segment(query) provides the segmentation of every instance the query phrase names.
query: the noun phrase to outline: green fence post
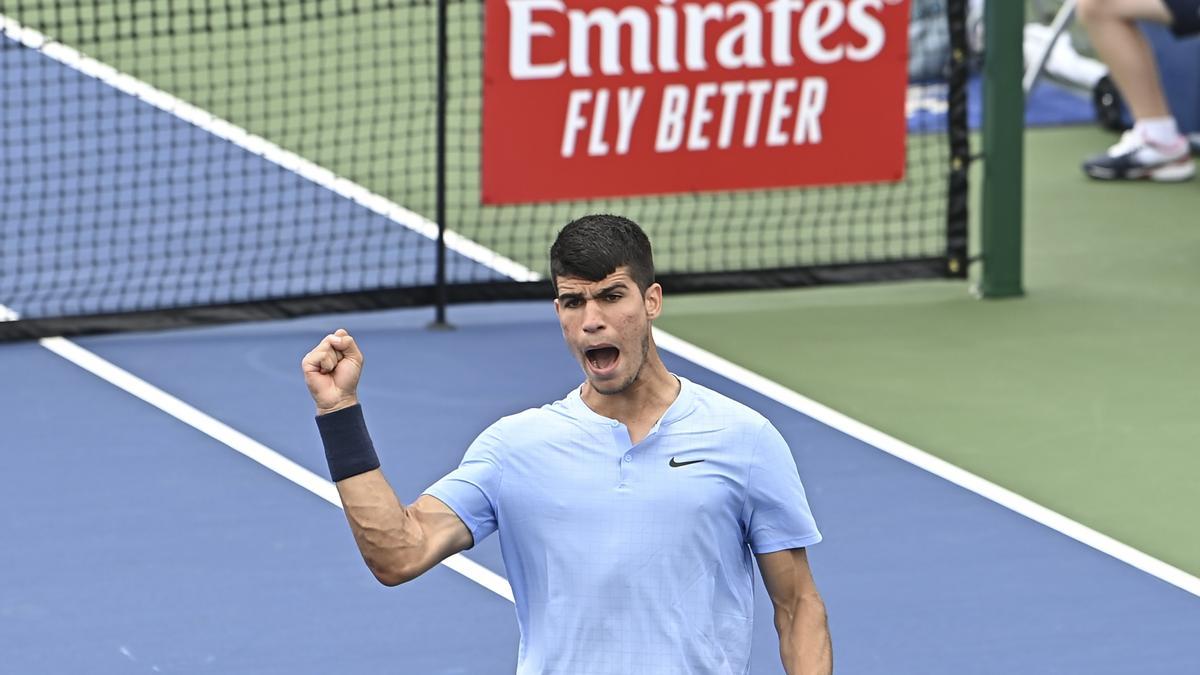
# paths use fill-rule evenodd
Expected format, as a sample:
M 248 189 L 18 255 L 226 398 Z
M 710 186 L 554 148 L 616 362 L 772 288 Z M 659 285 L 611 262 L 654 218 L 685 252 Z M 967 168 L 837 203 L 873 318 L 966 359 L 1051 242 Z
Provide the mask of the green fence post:
M 978 291 L 984 299 L 1022 296 L 1023 157 L 1024 95 L 1022 86 L 1024 2 L 1020 0 L 990 0 L 985 9 L 985 53 L 983 95 L 984 110 L 983 129 L 983 157 L 984 165 L 981 232 L 982 273 Z

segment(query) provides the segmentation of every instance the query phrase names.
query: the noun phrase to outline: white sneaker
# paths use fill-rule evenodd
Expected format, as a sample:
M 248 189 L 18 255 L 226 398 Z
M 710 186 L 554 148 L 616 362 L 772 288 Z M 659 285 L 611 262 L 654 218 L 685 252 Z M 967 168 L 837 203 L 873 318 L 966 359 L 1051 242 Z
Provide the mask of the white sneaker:
M 1195 164 L 1190 155 L 1191 150 L 1187 139 L 1181 136 L 1174 145 L 1166 146 L 1150 142 L 1134 129 L 1124 132 L 1119 142 L 1108 149 L 1106 153 L 1089 158 L 1083 164 L 1083 169 L 1088 176 L 1101 180 L 1137 180 L 1146 179 L 1164 182 L 1174 182 L 1190 180 L 1195 174 Z

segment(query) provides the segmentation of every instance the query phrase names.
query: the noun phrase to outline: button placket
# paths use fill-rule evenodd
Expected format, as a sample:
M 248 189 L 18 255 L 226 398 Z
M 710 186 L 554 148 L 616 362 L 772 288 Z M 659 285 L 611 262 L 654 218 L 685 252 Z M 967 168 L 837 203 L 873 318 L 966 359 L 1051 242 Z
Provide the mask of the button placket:
M 617 456 L 618 469 L 618 489 L 627 487 L 633 460 L 633 451 L 628 432 L 618 420 L 612 420 L 608 423 L 611 427 L 615 448 L 624 452 Z

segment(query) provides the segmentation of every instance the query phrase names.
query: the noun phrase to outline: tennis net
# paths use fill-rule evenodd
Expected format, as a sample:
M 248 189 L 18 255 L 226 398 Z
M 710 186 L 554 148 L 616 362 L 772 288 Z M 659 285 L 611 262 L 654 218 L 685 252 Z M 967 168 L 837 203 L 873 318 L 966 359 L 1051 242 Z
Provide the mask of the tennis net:
M 290 316 L 312 313 L 492 299 L 548 297 L 546 251 L 557 229 L 574 217 L 593 212 L 618 212 L 640 222 L 652 237 L 661 280 L 670 292 L 966 276 L 967 141 L 964 0 L 914 4 L 910 65 L 923 71 L 910 86 L 904 179 L 882 184 L 717 192 L 511 205 L 484 205 L 480 188 L 484 2 L 392 0 L 3 0 L 0 4 L 0 153 L 0 340 Z M 444 123 L 444 249 L 438 239 L 438 122 Z M 438 66 L 438 11 L 445 11 L 447 59 Z M 445 112 L 439 120 L 438 67 L 445 76 Z

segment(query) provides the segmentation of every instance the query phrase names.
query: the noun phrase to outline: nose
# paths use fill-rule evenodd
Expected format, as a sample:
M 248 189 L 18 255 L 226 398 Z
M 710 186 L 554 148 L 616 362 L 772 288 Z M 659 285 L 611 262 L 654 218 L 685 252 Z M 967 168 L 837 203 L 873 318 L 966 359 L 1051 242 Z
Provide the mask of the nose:
M 589 301 L 585 303 L 582 328 L 585 333 L 594 333 L 602 330 L 605 326 L 602 313 L 597 302 L 593 301 Z

